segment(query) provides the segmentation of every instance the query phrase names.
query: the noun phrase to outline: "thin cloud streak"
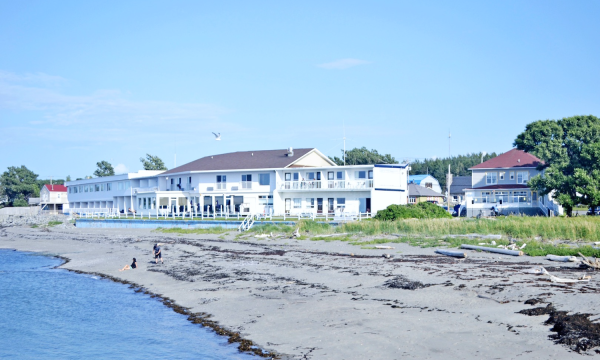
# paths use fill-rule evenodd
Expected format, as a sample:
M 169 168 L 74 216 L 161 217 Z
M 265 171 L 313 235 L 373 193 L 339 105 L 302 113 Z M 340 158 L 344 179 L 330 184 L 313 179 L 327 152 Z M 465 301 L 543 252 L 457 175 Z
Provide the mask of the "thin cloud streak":
M 357 66 L 372 63 L 364 60 L 349 58 L 345 58 L 347 59 L 342 59 L 327 63 L 317 65 L 317 67 L 328 69 L 342 70 Z

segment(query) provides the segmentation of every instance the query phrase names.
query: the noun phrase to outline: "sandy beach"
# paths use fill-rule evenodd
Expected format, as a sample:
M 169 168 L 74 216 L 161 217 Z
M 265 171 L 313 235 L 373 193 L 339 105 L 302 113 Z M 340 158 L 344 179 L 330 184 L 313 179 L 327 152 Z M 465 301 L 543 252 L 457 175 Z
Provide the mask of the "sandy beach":
M 592 314 L 591 319 L 596 319 L 600 308 L 599 275 L 570 263 L 553 263 L 542 258 L 508 256 L 470 251 L 468 259 L 457 259 L 435 254 L 432 248 L 424 249 L 403 244 L 389 244 L 395 248 L 381 250 L 365 249 L 340 241 L 317 241 L 276 238 L 257 239 L 251 235 L 237 239 L 233 235 L 175 235 L 140 229 L 80 229 L 60 226 L 52 228 L 9 227 L 0 229 L 0 247 L 37 252 L 69 259 L 62 267 L 70 270 L 100 274 L 138 285 L 214 322 L 221 328 L 236 333 L 262 350 L 282 359 L 544 359 L 554 358 L 567 359 L 596 354 L 597 349 L 580 338 L 564 336 L 551 339 L 553 324 L 545 324 L 549 315 L 528 316 L 518 311 L 551 305 L 558 311 Z M 573 279 L 586 274 L 592 275 L 591 281 L 569 285 L 552 283 L 547 277 L 523 272 L 540 265 L 556 276 Z M 163 243 L 164 264 L 153 264 L 152 247 L 155 242 Z M 139 269 L 119 272 L 134 256 L 138 259 Z

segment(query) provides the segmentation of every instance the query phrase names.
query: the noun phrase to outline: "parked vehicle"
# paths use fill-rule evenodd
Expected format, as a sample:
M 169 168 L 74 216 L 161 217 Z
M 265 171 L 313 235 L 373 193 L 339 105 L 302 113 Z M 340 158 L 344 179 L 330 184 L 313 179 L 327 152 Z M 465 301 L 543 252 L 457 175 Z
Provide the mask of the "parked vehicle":
M 600 215 L 600 207 L 590 207 L 587 212 L 586 214 L 590 216 Z

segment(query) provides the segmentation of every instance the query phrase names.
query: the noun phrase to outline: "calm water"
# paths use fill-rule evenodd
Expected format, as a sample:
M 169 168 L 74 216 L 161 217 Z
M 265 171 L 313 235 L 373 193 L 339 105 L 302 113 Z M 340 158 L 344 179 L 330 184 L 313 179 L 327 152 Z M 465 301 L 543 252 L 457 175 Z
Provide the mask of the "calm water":
M 65 270 L 51 268 L 60 264 L 60 260 L 33 254 L 0 249 L 0 358 L 31 359 L 229 359 L 257 360 L 252 356 L 238 353 L 236 346 L 227 344 L 227 339 L 188 322 L 185 316 L 178 314 L 146 295 L 135 293 L 128 286 L 90 276 L 71 273 Z

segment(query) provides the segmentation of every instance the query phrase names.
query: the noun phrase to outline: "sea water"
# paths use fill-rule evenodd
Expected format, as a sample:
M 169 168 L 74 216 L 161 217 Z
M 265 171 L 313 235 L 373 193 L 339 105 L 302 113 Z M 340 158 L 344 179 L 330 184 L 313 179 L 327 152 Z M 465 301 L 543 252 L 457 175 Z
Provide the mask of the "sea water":
M 239 353 L 235 345 L 228 344 L 226 338 L 187 321 L 184 315 L 178 314 L 155 299 L 141 293 L 136 293 L 126 285 L 116 283 L 93 276 L 74 273 L 53 267 L 61 264 L 63 260 L 34 254 L 0 249 L 0 358 L 29 359 L 238 359 L 242 360 L 257 359 L 253 356 Z

